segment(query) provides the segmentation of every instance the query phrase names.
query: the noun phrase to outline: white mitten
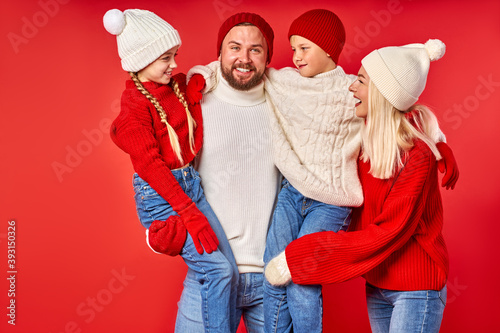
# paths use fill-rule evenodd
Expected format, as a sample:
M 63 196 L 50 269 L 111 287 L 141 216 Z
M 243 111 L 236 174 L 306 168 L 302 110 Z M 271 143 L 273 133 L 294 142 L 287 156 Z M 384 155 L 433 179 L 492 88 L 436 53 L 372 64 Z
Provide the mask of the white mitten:
M 285 286 L 289 284 L 292 280 L 290 271 L 287 264 L 286 258 L 285 251 L 284 251 L 271 260 L 266 267 L 265 272 L 265 277 L 269 283 L 275 286 Z

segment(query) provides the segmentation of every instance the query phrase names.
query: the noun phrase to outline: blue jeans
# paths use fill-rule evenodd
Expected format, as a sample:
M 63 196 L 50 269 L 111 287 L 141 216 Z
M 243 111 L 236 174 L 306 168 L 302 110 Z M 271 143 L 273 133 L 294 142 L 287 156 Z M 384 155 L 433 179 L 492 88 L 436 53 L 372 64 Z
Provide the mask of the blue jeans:
M 330 205 L 305 197 L 298 191 L 285 179 L 282 184 L 282 188 L 278 196 L 278 201 L 274 213 L 273 218 L 267 238 L 264 259 L 266 265 L 270 260 L 283 251 L 289 243 L 298 238 L 315 232 L 347 230 L 350 220 L 352 208 L 346 207 L 341 207 Z M 293 332 L 322 332 L 322 287 L 318 285 L 297 285 L 292 283 L 285 287 L 277 287 L 270 284 L 265 280 L 264 285 L 265 332 L 291 332 L 293 327 Z
M 247 333 L 260 333 L 264 332 L 264 316 L 263 299 L 264 295 L 263 286 L 264 275 L 261 273 L 244 273 L 240 275 L 238 288 L 238 292 L 236 314 L 237 318 L 243 317 Z
M 396 291 L 378 288 L 367 283 L 366 292 L 367 306 L 371 328 L 373 333 L 380 333 L 384 332 L 397 333 L 422 333 L 439 332 L 440 327 L 446 302 L 447 292 L 446 285 L 441 291 L 429 290 L 407 291 Z
M 237 289 L 237 295 L 236 306 L 234 316 L 231 321 L 236 323 L 236 325 L 231 332 L 236 332 L 240 320 L 242 315 L 247 333 L 264 333 L 263 291 L 263 273 L 242 273 L 239 277 L 239 281 Z M 176 332 L 203 332 L 204 327 L 202 321 L 201 309 L 199 305 L 201 301 L 201 297 L 199 291 L 202 287 L 195 277 L 195 273 L 189 268 L 184 284 L 184 288 L 179 303 L 179 309 L 176 321 Z
M 234 317 L 238 276 L 238 270 L 230 246 L 217 218 L 206 200 L 201 186 L 198 172 L 190 166 L 184 169 L 172 170 L 172 173 L 179 183 L 186 194 L 190 197 L 197 207 L 206 217 L 219 240 L 219 248 L 210 254 L 204 253 L 200 255 L 197 251 L 189 232 L 180 255 L 184 260 L 192 274 L 192 279 L 200 285 L 196 290 L 200 297 L 197 304 L 203 324 L 202 332 L 232 332 L 237 323 L 231 321 Z M 167 202 L 145 181 L 135 174 L 133 179 L 137 212 L 140 220 L 144 227 L 148 228 L 154 220 L 165 220 L 170 216 L 177 214 Z

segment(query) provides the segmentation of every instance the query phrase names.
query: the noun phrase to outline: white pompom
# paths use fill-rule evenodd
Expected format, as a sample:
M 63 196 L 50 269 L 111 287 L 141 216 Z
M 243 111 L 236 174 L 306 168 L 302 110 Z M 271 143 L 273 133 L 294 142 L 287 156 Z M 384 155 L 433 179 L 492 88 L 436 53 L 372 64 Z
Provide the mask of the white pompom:
M 425 44 L 425 48 L 427 51 L 429 55 L 430 61 L 434 61 L 439 59 L 444 56 L 446 48 L 445 44 L 440 40 L 438 39 L 429 39 Z
M 111 9 L 106 12 L 103 18 L 103 23 L 106 30 L 110 33 L 114 35 L 118 35 L 122 32 L 124 28 L 126 23 L 125 20 L 125 16 L 123 12 L 117 9 Z

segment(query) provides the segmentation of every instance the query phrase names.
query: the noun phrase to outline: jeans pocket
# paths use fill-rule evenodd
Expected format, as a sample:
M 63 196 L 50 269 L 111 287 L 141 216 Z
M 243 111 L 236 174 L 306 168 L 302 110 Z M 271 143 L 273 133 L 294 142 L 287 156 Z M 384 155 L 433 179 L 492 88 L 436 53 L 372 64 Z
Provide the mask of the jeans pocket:
M 445 286 L 442 290 L 438 292 L 439 297 L 441 301 L 443 304 L 443 306 L 446 306 L 447 298 L 447 287 Z
M 146 182 L 139 178 L 134 180 L 134 190 L 135 194 L 134 197 L 138 217 L 142 225 L 146 228 L 148 228 L 154 220 L 166 220 L 171 215 L 173 215 L 173 210 L 169 204 Z
M 147 184 L 143 179 L 139 177 L 137 173 L 134 173 L 133 178 L 132 184 L 133 184 L 134 193 L 137 194 L 140 190 L 144 184 Z

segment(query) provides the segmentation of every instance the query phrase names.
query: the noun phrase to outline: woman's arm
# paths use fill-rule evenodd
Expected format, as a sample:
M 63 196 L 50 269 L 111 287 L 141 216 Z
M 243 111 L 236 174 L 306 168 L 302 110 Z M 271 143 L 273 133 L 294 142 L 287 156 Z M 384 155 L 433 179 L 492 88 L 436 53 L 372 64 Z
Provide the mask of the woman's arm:
M 322 232 L 304 236 L 292 242 L 286 249 L 286 261 L 294 282 L 300 284 L 315 284 L 338 283 L 357 277 L 371 270 L 404 245 L 413 234 L 422 215 L 427 194 L 426 183 L 433 166 L 436 162 L 429 149 L 419 149 L 418 153 L 414 152 L 395 182 L 383 205 L 382 211 L 366 229 L 352 232 Z

